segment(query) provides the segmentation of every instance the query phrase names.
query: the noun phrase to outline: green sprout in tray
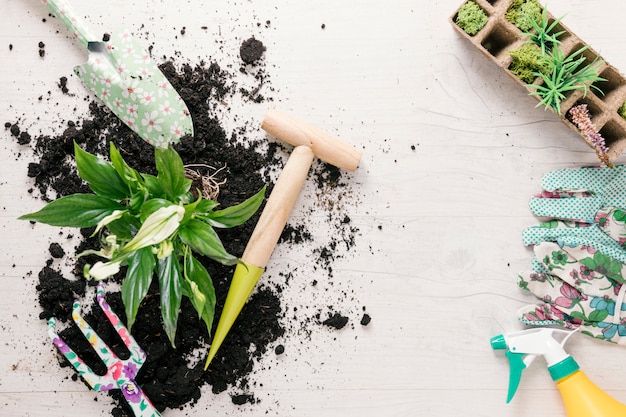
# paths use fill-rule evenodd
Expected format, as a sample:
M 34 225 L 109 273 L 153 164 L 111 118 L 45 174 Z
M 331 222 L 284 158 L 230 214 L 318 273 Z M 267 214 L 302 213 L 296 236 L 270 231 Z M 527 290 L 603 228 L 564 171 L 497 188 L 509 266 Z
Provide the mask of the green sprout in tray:
M 585 96 L 588 90 L 592 88 L 601 94 L 603 93 L 594 83 L 607 80 L 598 76 L 598 68 L 604 63 L 596 58 L 586 65 L 587 58 L 583 53 L 590 48 L 586 45 L 566 56 L 560 48 L 561 43 L 559 38 L 565 31 L 555 31 L 562 18 L 557 19 L 550 22 L 545 6 L 536 21 L 534 16 L 526 16 L 532 30 L 525 32 L 527 44 L 510 52 L 513 61 L 509 69 L 523 81 L 527 83 L 527 87 L 533 90 L 530 94 L 537 96 L 540 101 L 538 105 L 553 109 L 557 114 L 562 115 L 561 102 L 573 91 L 582 90 Z M 537 76 L 540 80 L 539 84 L 531 83 Z M 527 46 L 533 46 L 539 49 L 525 48 Z M 520 2 L 515 1 L 514 5 Z
M 537 95 L 540 99 L 538 106 L 544 105 L 546 109 L 551 107 L 557 114 L 561 115 L 561 102 L 566 98 L 568 94 L 576 90 L 581 90 L 586 94 L 590 87 L 602 94 L 602 91 L 593 84 L 599 81 L 606 81 L 605 79 L 598 76 L 598 68 L 602 65 L 602 61 L 595 59 L 589 64 L 582 66 L 587 59 L 583 53 L 588 49 L 587 45 L 566 56 L 559 48 L 556 48 L 548 55 L 551 60 L 552 70 L 551 74 L 536 73 L 542 80 L 542 84 L 538 85 L 532 84 L 527 85 L 534 90 L 530 95 Z
M 565 31 L 556 32 L 555 30 L 563 17 L 558 18 L 551 22 L 550 21 L 547 14 L 547 8 L 544 8 L 538 19 L 528 18 L 528 19 L 531 24 L 529 29 L 524 33 L 528 38 L 529 42 L 539 47 L 544 55 L 561 44 L 559 37 L 565 33 Z

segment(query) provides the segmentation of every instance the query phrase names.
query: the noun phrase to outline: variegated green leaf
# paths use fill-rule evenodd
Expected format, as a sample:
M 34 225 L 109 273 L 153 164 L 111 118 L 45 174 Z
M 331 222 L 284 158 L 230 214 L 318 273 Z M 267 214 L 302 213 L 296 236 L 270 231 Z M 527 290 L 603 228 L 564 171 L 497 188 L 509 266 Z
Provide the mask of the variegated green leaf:
M 145 297 L 149 289 L 153 276 L 156 263 L 155 257 L 150 247 L 147 247 L 132 253 L 127 259 L 128 267 L 125 279 L 121 288 L 122 300 L 125 308 L 127 319 L 127 326 L 130 331 L 135 321 L 140 304 Z
M 163 323 L 165 331 L 173 347 L 175 347 L 175 339 L 178 319 L 182 296 L 181 274 L 179 262 L 175 255 L 171 255 L 168 257 L 157 261 L 157 267 L 161 296 L 161 310 Z

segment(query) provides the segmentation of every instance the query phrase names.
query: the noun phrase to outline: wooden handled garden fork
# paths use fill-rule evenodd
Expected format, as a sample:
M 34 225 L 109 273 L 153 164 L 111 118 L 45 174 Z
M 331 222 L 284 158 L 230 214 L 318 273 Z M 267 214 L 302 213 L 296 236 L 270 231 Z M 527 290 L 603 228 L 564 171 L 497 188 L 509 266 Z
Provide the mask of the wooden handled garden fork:
M 59 350 L 75 368 L 87 383 L 96 391 L 106 391 L 114 389 L 120 389 L 136 417 L 160 417 L 160 414 L 140 388 L 135 382 L 135 377 L 143 364 L 147 356 L 131 335 L 118 317 L 105 301 L 103 285 L 100 283 L 97 288 L 97 302 L 130 352 L 130 357 L 125 360 L 120 359 L 105 343 L 81 316 L 81 305 L 79 301 L 73 303 L 72 318 L 107 368 L 106 374 L 102 376 L 96 374 L 58 335 L 55 330 L 56 318 L 50 318 L 48 322 L 48 333 L 54 344 Z

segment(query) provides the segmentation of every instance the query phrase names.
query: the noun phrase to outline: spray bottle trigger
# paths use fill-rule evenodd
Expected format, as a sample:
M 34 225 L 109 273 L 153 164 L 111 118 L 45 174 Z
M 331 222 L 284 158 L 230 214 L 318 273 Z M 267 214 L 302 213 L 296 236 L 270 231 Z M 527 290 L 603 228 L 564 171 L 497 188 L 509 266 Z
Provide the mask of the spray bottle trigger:
M 511 401 L 515 394 L 518 388 L 520 383 L 523 370 L 528 367 L 524 361 L 524 354 L 513 353 L 508 349 L 505 355 L 509 360 L 510 365 L 509 386 L 507 398 L 507 404 Z

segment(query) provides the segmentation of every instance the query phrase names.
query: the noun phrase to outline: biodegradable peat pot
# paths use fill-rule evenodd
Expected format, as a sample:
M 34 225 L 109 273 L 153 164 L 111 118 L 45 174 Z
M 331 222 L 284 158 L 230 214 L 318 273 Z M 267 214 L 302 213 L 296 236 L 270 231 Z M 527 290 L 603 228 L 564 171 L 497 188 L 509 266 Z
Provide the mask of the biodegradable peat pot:
M 465 38 L 493 62 L 501 68 L 514 80 L 530 92 L 535 91 L 510 70 L 513 59 L 510 53 L 526 43 L 528 39 L 525 33 L 507 19 L 506 14 L 515 0 L 469 0 L 464 2 L 449 19 L 452 26 Z M 590 114 L 591 120 L 609 148 L 607 154 L 609 161 L 614 161 L 626 148 L 626 121 L 619 113 L 619 109 L 626 100 L 626 79 L 616 68 L 604 61 L 596 51 L 589 47 L 581 54 L 586 58 L 583 66 L 597 59 L 600 64 L 597 69 L 598 76 L 606 80 L 594 84 L 604 95 L 590 87 L 585 94 L 583 90 L 574 90 L 560 104 L 561 115 L 551 108 L 552 113 L 574 131 L 584 137 L 578 127 L 567 118 L 568 110 L 579 104 L 586 104 Z M 487 19 L 483 27 L 471 36 L 457 22 L 458 13 L 468 2 L 472 2 L 482 10 Z M 558 47 L 566 56 L 585 47 L 586 43 L 559 21 L 553 32 L 563 32 L 558 38 L 561 43 Z M 478 20 L 485 19 L 476 13 L 476 8 L 472 6 L 471 17 L 478 15 Z M 542 82 L 542 78 L 537 78 L 531 83 L 539 86 Z M 557 20 L 548 11 L 547 16 L 550 22 Z M 470 33 L 476 31 L 474 26 Z

